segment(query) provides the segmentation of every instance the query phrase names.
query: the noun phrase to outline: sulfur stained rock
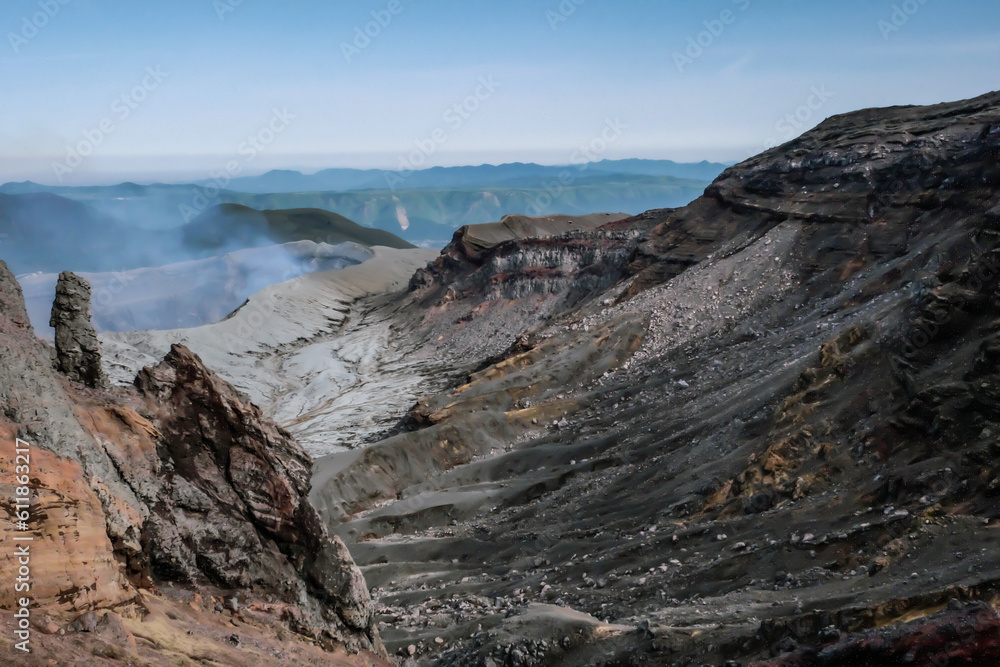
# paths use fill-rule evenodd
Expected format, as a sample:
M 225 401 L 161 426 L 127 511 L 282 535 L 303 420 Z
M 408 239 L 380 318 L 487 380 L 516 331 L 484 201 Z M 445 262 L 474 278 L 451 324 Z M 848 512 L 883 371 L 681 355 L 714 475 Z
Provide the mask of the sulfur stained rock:
M 31 448 L 30 453 L 31 481 L 30 490 L 32 503 L 26 531 L 19 530 L 14 518 L 16 508 L 9 500 L 15 496 L 15 473 L 13 457 L 0 456 L 0 542 L 11 546 L 0 553 L 0 576 L 12 584 L 0 589 L 0 608 L 13 609 L 18 596 L 13 583 L 18 575 L 19 561 L 13 545 L 29 545 L 31 595 L 33 603 L 50 610 L 67 611 L 88 609 L 94 606 L 109 606 L 130 602 L 137 593 L 121 572 L 107 533 L 103 509 L 79 464 L 39 448 Z M 0 420 L 0 442 L 13 442 L 13 431 L 10 424 Z M 34 538 L 32 542 L 13 542 L 14 536 Z
M 49 325 L 54 327 L 58 369 L 70 379 L 81 382 L 91 387 L 98 387 L 103 381 L 100 344 L 95 330 L 91 322 L 91 285 L 84 279 L 71 272 L 62 272 L 59 277 Z
M 36 513 L 30 527 L 49 539 L 37 563 L 49 568 L 43 581 L 36 580 L 35 601 L 47 601 L 64 610 L 118 605 L 136 595 L 121 575 L 113 554 L 119 545 L 134 553 L 141 551 L 140 536 L 147 509 L 116 469 L 111 457 L 79 422 L 75 392 L 52 369 L 50 356 L 29 323 L 20 287 L 5 263 L 0 261 L 0 362 L 0 440 L 6 448 L 16 436 L 31 443 L 32 494 L 35 501 L 50 511 Z M 13 468 L 0 471 L 3 484 L 12 483 Z M 12 458 L 1 465 L 15 464 Z M 3 492 L 4 499 L 14 494 Z M 6 572 L 7 562 L 0 569 Z

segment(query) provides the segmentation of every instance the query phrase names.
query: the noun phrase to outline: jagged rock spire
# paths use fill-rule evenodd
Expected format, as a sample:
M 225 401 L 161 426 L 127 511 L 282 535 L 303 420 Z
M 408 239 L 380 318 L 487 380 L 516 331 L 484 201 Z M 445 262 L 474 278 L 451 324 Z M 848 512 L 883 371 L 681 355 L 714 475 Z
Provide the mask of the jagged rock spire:
M 60 273 L 57 284 L 56 293 L 49 324 L 55 328 L 55 343 L 59 370 L 70 378 L 92 387 L 100 386 L 103 381 L 100 344 L 95 330 L 91 323 L 91 288 L 89 282 L 69 271 Z

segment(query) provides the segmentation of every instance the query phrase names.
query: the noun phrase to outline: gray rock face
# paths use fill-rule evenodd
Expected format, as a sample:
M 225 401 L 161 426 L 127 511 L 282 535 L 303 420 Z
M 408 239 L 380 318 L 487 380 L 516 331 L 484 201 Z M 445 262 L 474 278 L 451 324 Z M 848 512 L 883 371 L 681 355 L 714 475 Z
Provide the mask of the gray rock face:
M 345 649 L 384 659 L 370 594 L 344 543 L 329 533 L 308 501 L 310 459 L 301 446 L 183 347 L 176 347 L 161 364 L 143 371 L 134 389 L 112 392 L 63 382 L 54 369 L 48 351 L 31 327 L 20 286 L 5 263 L 0 260 L 0 439 L 11 447 L 13 437 L 28 439 L 41 481 L 32 483 L 36 499 L 47 491 L 38 522 L 57 515 L 61 523 L 45 522 L 46 558 L 36 563 L 54 583 L 36 594 L 50 608 L 90 611 L 70 629 L 95 635 L 127 653 L 135 650 L 135 642 L 117 617 L 100 611 L 139 600 L 137 589 L 152 588 L 155 577 L 199 591 L 210 582 L 244 604 L 229 606 L 235 612 L 265 595 L 278 598 L 285 605 L 277 627 L 288 627 L 330 651 Z M 71 274 L 63 274 L 53 318 L 61 324 L 87 322 L 87 284 Z M 0 575 L 13 576 L 12 560 L 0 558 Z M 80 345 L 75 359 L 94 358 L 79 354 L 91 347 Z M 101 377 L 85 370 L 80 379 Z M 13 477 L 12 462 L 3 474 Z
M 108 512 L 108 535 L 127 551 L 139 553 L 141 526 L 121 513 L 110 511 L 110 507 L 118 503 L 136 509 L 141 515 L 145 508 L 128 485 L 120 478 L 113 462 L 106 452 L 81 425 L 73 408 L 73 402 L 53 370 L 48 352 L 31 327 L 19 284 L 5 263 L 0 261 L 0 377 L 0 414 L 21 427 L 20 436 L 60 456 L 78 461 L 91 479 L 100 480 L 101 484 L 95 489 Z
M 516 300 L 535 294 L 565 293 L 564 307 L 571 307 L 588 296 L 611 286 L 623 276 L 643 233 L 655 224 L 651 219 L 623 214 L 596 214 L 570 219 L 568 215 L 531 218 L 524 216 L 506 216 L 502 222 L 461 227 L 436 260 L 414 274 L 409 286 L 423 304 L 474 298 L 479 301 Z
M 55 329 L 55 342 L 59 370 L 73 380 L 81 382 L 91 387 L 100 386 L 103 381 L 100 346 L 95 329 L 91 323 L 91 288 L 88 282 L 71 272 L 62 272 L 59 276 L 49 324 Z
M 235 589 L 269 590 L 299 607 L 293 622 L 299 629 L 330 646 L 342 645 L 354 650 L 380 651 L 373 604 L 363 577 L 341 539 L 330 535 L 309 501 L 311 460 L 301 446 L 250 402 L 246 403 L 233 387 L 205 366 L 200 358 L 183 345 L 174 345 L 160 364 L 142 369 L 134 383 L 140 395 L 147 400 L 159 436 L 163 475 L 161 491 L 152 504 L 152 514 L 146 528 L 153 570 L 168 579 L 197 583 L 207 580 Z

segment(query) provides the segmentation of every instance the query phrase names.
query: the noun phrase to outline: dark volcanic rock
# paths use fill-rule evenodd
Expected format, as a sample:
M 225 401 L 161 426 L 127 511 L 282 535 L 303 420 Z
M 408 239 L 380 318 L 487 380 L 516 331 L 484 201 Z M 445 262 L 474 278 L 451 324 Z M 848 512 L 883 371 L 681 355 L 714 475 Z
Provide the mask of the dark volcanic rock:
M 470 298 L 487 301 L 520 299 L 533 294 L 565 293 L 564 307 L 572 306 L 584 298 L 611 286 L 623 276 L 643 230 L 651 227 L 652 223 L 643 218 L 628 218 L 623 214 L 598 214 L 590 216 L 553 216 L 542 218 L 507 216 L 500 222 L 462 227 L 455 232 L 453 239 L 442 251 L 442 255 L 427 267 L 416 272 L 411 280 L 410 290 L 417 292 L 422 303 L 439 303 Z
M 512 657 L 517 643 L 493 636 L 504 620 L 542 603 L 570 606 L 607 624 L 583 648 L 553 631 L 546 665 L 741 663 L 791 654 L 788 664 L 993 664 L 998 644 L 995 613 L 983 606 L 962 615 L 931 617 L 952 599 L 992 602 L 1000 582 L 1000 564 L 994 556 L 1000 486 L 1000 92 L 938 106 L 868 110 L 831 118 L 800 138 L 729 169 L 693 204 L 622 221 L 638 230 L 631 258 L 596 259 L 593 266 L 617 277 L 569 307 L 550 305 L 575 290 L 590 258 L 582 249 L 598 235 L 622 232 L 613 224 L 592 232 L 503 242 L 467 253 L 457 241 L 426 273 L 415 292 L 433 306 L 425 321 L 449 321 L 426 338 L 446 347 L 480 324 L 481 345 L 464 356 L 485 361 L 447 391 L 421 400 L 411 413 L 413 429 L 376 443 L 364 456 L 320 462 L 313 493 L 362 566 L 385 618 L 397 620 L 385 633 L 390 650 L 429 643 L 438 634 L 448 646 L 440 664 L 461 664 L 469 654 Z M 591 367 L 611 347 L 624 353 L 623 317 L 644 328 L 640 341 L 612 365 Z M 551 308 L 507 339 L 507 351 L 497 355 L 485 338 L 524 321 L 524 309 Z M 427 624 L 447 614 L 458 630 Z M 476 303 L 477 312 L 455 322 L 466 302 Z
M 49 325 L 55 329 L 55 343 L 59 370 L 72 380 L 79 381 L 90 387 L 97 387 L 102 383 L 101 356 L 100 344 L 95 330 L 91 322 L 91 288 L 88 282 L 71 272 L 62 272 L 58 279 Z
M 849 636 L 823 646 L 784 654 L 771 660 L 750 662 L 749 667 L 830 667 L 842 665 L 911 665 L 915 667 L 939 667 L 947 665 L 968 665 L 974 667 L 991 667 L 1000 663 L 1000 617 L 991 606 L 981 603 L 966 605 L 956 604 L 951 608 L 904 626 L 891 626 Z
M 364 580 L 340 539 L 329 535 L 308 500 L 310 458 L 285 430 L 262 416 L 259 409 L 238 396 L 236 390 L 205 367 L 199 358 L 185 347 L 176 344 L 158 366 L 141 370 L 134 383 L 148 403 L 161 438 L 163 482 L 148 528 L 152 563 L 164 576 L 197 582 L 203 578 L 233 588 L 255 587 L 273 590 L 292 601 L 306 600 L 301 624 L 311 631 L 350 646 L 372 649 L 377 645 L 377 633 L 372 622 L 372 603 Z M 359 645 L 352 632 L 359 630 L 368 633 L 370 641 Z
M 1000 127 L 997 116 L 998 92 L 975 99 L 933 106 L 872 109 L 831 117 L 804 135 L 726 170 L 709 187 L 702 198 L 667 215 L 641 246 L 631 270 L 639 275 L 629 291 L 633 294 L 671 278 L 692 264 L 737 242 L 748 243 L 782 221 L 805 224 L 810 238 L 808 261 L 803 263 L 804 278 L 840 276 L 828 269 L 857 271 L 863 263 L 886 262 L 904 255 L 918 245 L 918 239 L 947 227 L 962 228 L 983 222 L 986 211 L 996 205 L 996 189 L 1000 183 Z

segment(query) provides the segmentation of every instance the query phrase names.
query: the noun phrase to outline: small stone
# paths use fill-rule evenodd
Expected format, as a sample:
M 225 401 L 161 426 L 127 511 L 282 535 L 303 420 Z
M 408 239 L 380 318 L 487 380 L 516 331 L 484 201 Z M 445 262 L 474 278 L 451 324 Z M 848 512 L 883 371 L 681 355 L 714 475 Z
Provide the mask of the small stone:
M 77 632 L 84 632 L 91 633 L 96 632 L 98 619 L 96 613 L 92 611 L 90 611 L 83 614 L 73 621 L 71 628 Z

